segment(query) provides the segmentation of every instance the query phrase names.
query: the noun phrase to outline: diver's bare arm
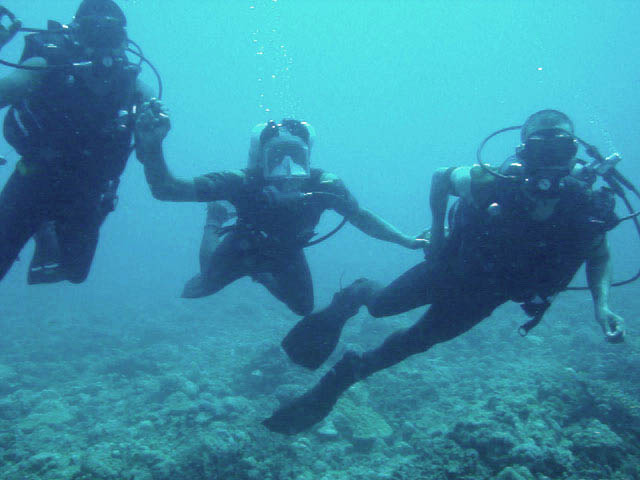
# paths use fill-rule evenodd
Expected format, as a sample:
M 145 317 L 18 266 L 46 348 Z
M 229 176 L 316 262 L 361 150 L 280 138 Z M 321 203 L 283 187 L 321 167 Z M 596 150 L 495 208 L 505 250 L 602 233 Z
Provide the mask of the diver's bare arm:
M 154 99 L 142 105 L 136 124 L 135 132 L 136 152 L 138 158 L 144 166 L 145 175 L 153 196 L 159 200 L 172 201 L 197 201 L 195 181 L 178 179 L 171 174 L 164 158 L 162 143 L 170 128 L 170 119 L 162 104 Z
M 41 73 L 35 70 L 21 69 L 16 69 L 8 75 L 0 79 L 0 108 L 17 103 L 21 100 L 28 94 L 30 89 L 34 88 L 38 84 L 38 79 Z M 14 38 L 22 26 L 22 22 L 4 7 L 0 6 L 0 50 Z M 23 64 L 24 66 L 45 67 L 47 62 L 42 58 L 39 57 L 26 60 Z M 9 17 L 10 25 L 6 26 L 3 21 L 4 17 Z
M 144 165 L 145 176 L 153 196 L 157 199 L 165 201 L 197 201 L 195 184 L 193 180 L 185 180 L 174 177 L 169 170 L 163 155 L 161 147 L 156 150 L 142 150 L 138 149 L 138 157 Z
M 609 294 L 611 283 L 611 271 L 610 252 L 607 239 L 604 237 L 588 258 L 586 264 L 586 269 L 588 284 L 593 298 L 596 322 L 601 326 L 607 340 L 613 342 L 617 342 L 622 341 L 624 334 L 624 326 L 623 319 L 611 311 L 609 307 Z
M 366 234 L 374 238 L 393 243 L 409 248 L 421 248 L 425 242 L 404 234 L 392 225 L 387 222 L 377 215 L 364 208 L 358 208 L 358 210 L 347 217 L 350 223 Z
M 40 80 L 44 72 L 37 71 L 16 69 L 8 75 L 0 79 L 0 108 L 4 108 L 5 106 L 18 103 L 40 85 Z M 26 66 L 46 67 L 46 61 L 39 57 L 32 58 L 22 63 Z
M 597 309 L 608 307 L 608 303 L 611 279 L 610 254 L 606 237 L 589 257 L 586 264 L 586 270 L 588 282 L 594 303 L 594 307 Z

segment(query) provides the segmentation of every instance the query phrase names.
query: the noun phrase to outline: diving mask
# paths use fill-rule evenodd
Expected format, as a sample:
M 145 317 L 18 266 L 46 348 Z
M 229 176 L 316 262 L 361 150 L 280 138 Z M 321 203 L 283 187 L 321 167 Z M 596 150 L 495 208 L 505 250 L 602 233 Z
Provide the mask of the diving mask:
M 272 180 L 279 179 L 308 178 L 310 174 L 310 159 L 308 146 L 300 142 L 292 142 L 285 140 L 280 141 L 272 141 L 264 147 L 263 156 L 263 169 L 264 178 Z
M 551 198 L 558 195 L 564 184 L 564 178 L 570 174 L 576 162 L 575 156 L 578 150 L 578 142 L 574 135 L 562 129 L 548 129 L 538 131 L 528 137 L 526 141 L 518 150 L 518 157 L 522 162 L 523 176 L 527 190 L 538 196 Z
M 575 163 L 575 156 L 578 150 L 578 142 L 575 136 L 561 129 L 548 129 L 539 131 L 527 138 L 525 143 L 518 149 L 518 156 L 522 159 L 529 170 L 533 170 L 549 168 L 568 168 L 569 172 Z
M 312 133 L 310 125 L 308 123 L 292 119 L 284 119 L 279 124 L 272 120 L 268 122 L 262 130 L 259 140 L 261 145 L 264 145 L 272 139 L 284 134 L 288 134 L 300 138 L 305 144 L 309 145 L 311 142 Z

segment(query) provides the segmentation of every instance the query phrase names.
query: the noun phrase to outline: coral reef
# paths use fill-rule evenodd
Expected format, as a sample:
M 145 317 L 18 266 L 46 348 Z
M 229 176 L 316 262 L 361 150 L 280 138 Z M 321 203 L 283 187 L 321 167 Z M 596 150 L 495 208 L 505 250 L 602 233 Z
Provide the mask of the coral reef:
M 259 424 L 273 409 L 309 388 L 325 370 L 310 372 L 291 364 L 277 345 L 296 317 L 277 307 L 266 308 L 255 298 L 254 309 L 237 308 L 237 296 L 208 298 L 205 307 L 168 299 L 156 312 L 133 306 L 72 312 L 49 304 L 48 322 L 43 324 L 37 312 L 15 311 L 16 317 L 2 319 L 0 346 L 0 477 L 8 480 L 37 479 L 110 480 L 228 479 L 239 480 L 370 480 L 435 479 L 457 480 L 640 479 L 640 360 L 640 344 L 631 337 L 624 346 L 607 345 L 591 325 L 576 327 L 574 311 L 560 301 L 542 325 L 528 339 L 517 336 L 518 311 L 508 307 L 462 337 L 376 375 L 348 390 L 327 419 L 304 434 L 286 438 L 269 432 Z M 364 325 L 374 321 L 362 314 L 347 326 L 340 349 L 373 345 L 395 329 L 416 320 L 415 315 L 402 316 L 376 326 L 375 335 Z

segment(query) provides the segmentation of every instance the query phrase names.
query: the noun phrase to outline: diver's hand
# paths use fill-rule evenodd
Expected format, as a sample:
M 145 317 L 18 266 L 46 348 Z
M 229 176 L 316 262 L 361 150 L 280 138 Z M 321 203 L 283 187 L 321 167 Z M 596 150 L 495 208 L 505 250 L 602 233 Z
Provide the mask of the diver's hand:
M 170 119 L 164 106 L 160 101 L 153 99 L 141 106 L 136 120 L 135 131 L 135 136 L 136 152 L 139 160 L 143 161 L 148 156 L 161 151 L 162 142 L 171 128 Z
M 605 335 L 605 340 L 611 343 L 620 343 L 624 341 L 625 330 L 623 318 L 613 312 L 607 307 L 601 307 L 596 310 L 596 320 L 600 325 Z
M 448 227 L 445 227 L 441 234 L 433 234 L 433 229 L 431 228 L 425 230 L 421 235 L 422 238 L 426 239 L 426 245 L 423 246 L 424 253 L 427 260 L 435 258 L 439 256 L 442 249 L 444 245 L 447 234 L 448 235 L 449 231 Z
M 405 246 L 410 249 L 414 249 L 414 250 L 427 248 L 429 244 L 429 240 L 424 237 L 424 233 L 422 233 L 414 237 L 407 236 L 406 239 Z
M 0 45 L 0 49 L 9 42 L 16 34 L 22 26 L 22 22 L 13 15 L 9 10 L 4 7 L 0 6 L 0 22 L 1 22 L 4 17 L 8 17 L 11 22 L 8 28 L 0 23 Z

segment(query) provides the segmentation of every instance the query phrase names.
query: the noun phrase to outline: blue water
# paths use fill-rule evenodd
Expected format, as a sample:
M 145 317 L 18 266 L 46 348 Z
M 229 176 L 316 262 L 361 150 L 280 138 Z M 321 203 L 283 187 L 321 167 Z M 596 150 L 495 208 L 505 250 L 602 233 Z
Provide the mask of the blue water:
M 458 1 L 307 0 L 169 1 L 132 0 L 120 2 L 129 20 L 128 32 L 162 73 L 165 103 L 170 110 L 172 129 L 164 145 L 171 172 L 183 178 L 246 165 L 250 129 L 258 122 L 290 116 L 311 122 L 318 133 L 311 164 L 340 175 L 360 203 L 410 234 L 429 226 L 428 191 L 432 171 L 441 166 L 473 164 L 478 143 L 495 129 L 522 123 L 529 114 L 544 108 L 560 109 L 574 120 L 577 134 L 608 154 L 619 151 L 625 159 L 619 168 L 633 180 L 640 181 L 638 130 L 640 123 L 640 66 L 638 60 L 640 4 L 632 1 Z M 72 368 L 100 372 L 99 364 L 119 355 L 133 357 L 155 342 L 173 352 L 159 370 L 184 371 L 183 357 L 210 373 L 257 358 L 263 344 L 276 345 L 297 318 L 246 278 L 218 295 L 197 301 L 177 299 L 184 282 L 198 270 L 197 255 L 205 212 L 204 205 L 164 203 L 151 198 L 141 166 L 132 155 L 121 182 L 119 206 L 104 225 L 91 273 L 85 284 L 28 287 L 24 279 L 33 244 L 29 243 L 0 287 L 0 322 L 7 328 L 0 364 L 10 364 L 21 374 L 5 397 L 14 402 L 16 389 L 32 395 L 54 387 L 71 403 L 78 400 L 68 392 L 91 381 Z M 327 303 L 339 285 L 364 275 L 386 283 L 422 259 L 420 253 L 378 242 L 347 225 L 337 236 L 307 252 L 316 285 L 316 307 Z M 549 326 L 540 327 L 547 357 L 531 347 L 529 355 L 553 362 L 558 371 L 572 367 L 570 351 L 583 358 L 585 344 L 604 359 L 624 353 L 629 372 L 640 368 L 640 345 L 637 340 L 638 285 L 612 292 L 612 307 L 626 317 L 629 339 L 625 346 L 611 347 L 600 339 L 587 296 L 567 295 L 554 318 L 572 334 L 592 341 L 554 344 L 558 332 Z M 273 467 L 271 478 L 318 478 L 342 471 L 346 478 L 373 478 L 373 457 L 356 453 L 341 462 L 292 452 L 291 441 L 259 431 L 258 421 L 273 408 L 273 392 L 266 389 L 248 419 L 219 419 L 218 429 L 243 424 L 257 445 L 263 442 L 301 468 L 289 474 Z M 43 26 L 48 18 L 69 22 L 77 1 L 9 0 L 2 3 L 30 26 Z M 610 234 L 615 277 L 626 277 L 636 272 L 640 257 L 630 224 Z M 615 465 L 609 474 L 563 473 L 568 478 L 640 478 L 638 471 L 621 465 L 638 464 L 637 452 L 627 451 L 624 462 L 605 456 L 600 462 Z M 90 445 L 108 441 L 67 426 L 61 429 L 69 443 L 53 442 L 47 451 L 79 448 L 74 437 Z M 486 150 L 488 162 L 500 164 L 519 142 L 516 134 L 505 134 Z M 364 319 L 362 329 L 346 332 L 352 343 L 378 344 L 396 323 L 384 325 L 377 334 Z M 4 439 L 0 447 L 5 454 L 18 444 L 35 456 L 44 438 L 27 429 L 11 441 Z M 52 387 L 38 370 L 38 351 L 56 349 L 55 359 L 44 359 L 41 372 L 54 376 L 58 366 L 70 365 L 67 382 Z M 399 433 L 406 412 L 372 402 Z M 55 468 L 22 474 L 6 469 L 7 478 L 62 478 Z M 0 183 L 4 184 L 18 157 L 3 140 L 0 149 L 10 164 L 0 168 Z M 257 402 L 250 389 L 233 391 L 236 376 L 220 380 L 229 395 Z M 502 467 L 491 470 L 419 478 L 493 478 Z M 104 422 L 112 402 L 127 402 L 129 393 L 100 398 L 100 422 Z M 516 342 L 514 308 L 500 318 L 510 341 Z M 620 379 L 619 391 L 638 403 L 636 380 Z M 2 50 L 2 58 L 17 60 L 23 44 L 19 37 Z M 191 430 L 171 424 L 175 446 L 188 442 Z M 328 231 L 341 219 L 330 212 L 323 219 L 319 231 Z M 488 348 L 490 368 L 503 368 L 502 358 Z M 639 439 L 640 427 L 630 432 L 617 431 L 629 444 Z M 217 473 L 208 478 L 248 478 L 245 473 Z M 401 383 L 403 400 L 414 396 L 410 383 Z M 464 343 L 467 362 L 475 362 L 473 345 Z M 363 473 L 346 473 L 350 464 L 363 464 Z M 142 78 L 155 88 L 154 76 L 146 68 Z M 143 419 L 144 402 L 129 407 Z M 462 368 L 454 373 L 461 382 L 471 381 Z M 492 390 L 495 378 L 489 378 L 477 388 Z M 397 454 L 418 465 L 422 460 L 401 452 Z M 445 433 L 454 428 L 455 418 L 441 426 Z M 321 442 L 316 451 L 329 451 L 335 446 Z M 373 385 L 371 396 L 382 395 L 380 383 Z M 128 459 L 124 469 L 135 470 L 136 459 Z M 313 381 L 297 370 L 302 386 Z M 88 359 L 92 343 L 102 353 Z M 312 467 L 315 461 L 323 461 L 332 468 Z M 87 346 L 87 352 L 72 349 L 73 344 Z M 526 365 L 536 377 L 535 361 Z M 384 373 L 378 382 L 395 381 Z M 546 472 L 534 478 L 558 478 Z M 159 378 L 163 375 L 154 370 L 146 375 Z M 162 364 L 161 354 L 149 357 Z M 6 457 L 5 464 L 21 465 Z M 483 326 L 486 336 L 496 332 Z

